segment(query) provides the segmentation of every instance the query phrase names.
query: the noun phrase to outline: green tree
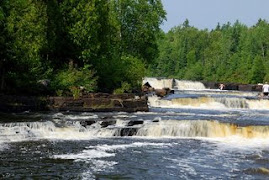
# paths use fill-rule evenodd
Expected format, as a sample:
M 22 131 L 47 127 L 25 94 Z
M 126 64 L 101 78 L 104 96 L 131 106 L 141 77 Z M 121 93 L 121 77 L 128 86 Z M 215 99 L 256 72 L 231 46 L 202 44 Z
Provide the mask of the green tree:
M 263 59 L 261 57 L 257 56 L 258 57 L 255 57 L 252 69 L 251 70 L 251 83 L 262 83 L 264 79 L 265 74 L 265 70 L 263 62 Z
M 25 0 L 17 1 L 5 1 L 8 8 L 7 13 L 6 26 L 7 34 L 9 41 L 7 45 L 9 53 L 8 57 L 10 64 L 8 77 L 9 79 L 9 85 L 17 88 L 26 90 L 29 89 L 29 85 L 33 85 L 36 84 L 38 79 L 42 79 L 43 72 L 45 71 L 43 62 L 40 54 L 43 48 L 47 45 L 46 34 L 46 22 L 47 24 L 46 6 L 44 2 L 35 0 L 33 1 Z
M 269 44 L 269 25 L 267 21 L 263 20 L 260 20 L 254 27 L 248 27 L 236 21 L 233 25 L 229 22 L 221 26 L 218 24 L 214 30 L 209 31 L 206 29 L 202 31 L 190 26 L 188 21 L 185 21 L 182 25 L 172 28 L 169 32 L 164 34 L 162 39 L 159 40 L 158 47 L 160 53 L 159 57 L 154 60 L 154 64 L 151 65 L 151 74 L 164 75 L 168 77 L 173 77 L 185 79 L 228 82 L 251 83 L 257 83 L 268 78 L 269 64 L 268 50 Z

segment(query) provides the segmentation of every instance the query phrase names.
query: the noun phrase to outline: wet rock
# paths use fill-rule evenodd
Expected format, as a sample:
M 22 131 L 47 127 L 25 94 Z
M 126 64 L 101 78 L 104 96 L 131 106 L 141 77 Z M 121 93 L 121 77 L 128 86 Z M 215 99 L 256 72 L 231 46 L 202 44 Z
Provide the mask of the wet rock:
M 105 120 L 107 121 L 102 121 L 101 123 L 101 127 L 104 128 L 111 125 L 115 125 L 116 124 L 116 120 Z
M 233 83 L 222 83 L 225 85 L 223 90 L 238 90 L 239 88 L 239 84 Z
M 155 94 L 160 97 L 165 97 L 163 96 L 167 95 L 167 91 L 163 89 L 155 89 Z
M 133 136 L 137 134 L 138 129 L 136 128 L 122 128 L 120 131 L 120 136 Z
M 112 116 L 104 116 L 102 117 L 99 118 L 105 120 L 108 119 L 112 119 L 114 117 Z
M 155 89 L 154 91 L 157 96 L 162 97 L 163 97 L 169 94 L 173 94 L 174 92 L 175 91 L 168 88 L 164 88 L 162 89 Z
M 142 124 L 145 122 L 143 121 L 138 121 L 140 120 L 136 121 L 129 121 L 127 125 L 128 126 L 132 126 Z
M 86 129 L 86 126 L 89 126 L 97 122 L 94 120 L 89 120 L 87 121 L 80 121 L 81 126 L 85 127 Z
M 126 94 L 116 96 L 116 95 L 101 94 L 97 93 L 99 98 L 95 97 L 84 97 L 77 99 L 75 99 L 67 97 L 50 97 L 49 100 L 49 105 L 48 105 L 51 110 L 63 111 L 67 111 L 67 110 L 71 111 L 80 112 L 110 112 L 115 111 L 120 112 L 118 111 L 129 112 L 144 111 L 148 111 L 147 99 L 145 98 L 141 98 L 137 99 L 136 100 L 134 95 Z M 118 98 L 120 97 L 123 99 L 115 99 L 113 98 Z M 125 99 L 125 98 L 133 97 L 130 99 Z M 107 97 L 108 98 L 103 98 L 103 97 Z M 93 93 L 92 96 L 94 96 Z
M 137 100 L 132 99 L 130 100 L 126 100 L 122 101 L 122 106 L 125 108 L 134 108 L 143 107 L 147 106 L 147 101 L 143 100 L 139 100 L 141 99 Z
M 148 111 L 147 99 L 144 97 L 138 97 L 140 98 L 135 97 L 135 94 L 126 94 L 116 95 L 101 93 L 93 93 L 86 96 L 75 99 L 72 97 L 40 97 L 20 96 L 16 96 L 0 95 L 1 102 L 0 103 L 0 111 L 7 112 L 22 112 L 30 110 L 31 111 L 42 111 L 46 110 L 57 111 L 83 112 L 129 112 L 144 111 Z

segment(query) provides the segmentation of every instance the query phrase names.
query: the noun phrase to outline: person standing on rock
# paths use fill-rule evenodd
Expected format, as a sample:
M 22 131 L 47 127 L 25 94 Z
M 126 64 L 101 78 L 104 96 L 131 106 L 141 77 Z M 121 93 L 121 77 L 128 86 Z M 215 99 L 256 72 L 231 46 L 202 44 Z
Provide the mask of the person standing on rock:
M 262 88 L 263 93 L 263 97 L 264 96 L 268 97 L 269 91 L 269 86 L 267 82 L 266 81 Z
M 225 85 L 221 83 L 220 85 L 219 83 L 219 88 L 220 90 L 224 90 L 225 86 Z

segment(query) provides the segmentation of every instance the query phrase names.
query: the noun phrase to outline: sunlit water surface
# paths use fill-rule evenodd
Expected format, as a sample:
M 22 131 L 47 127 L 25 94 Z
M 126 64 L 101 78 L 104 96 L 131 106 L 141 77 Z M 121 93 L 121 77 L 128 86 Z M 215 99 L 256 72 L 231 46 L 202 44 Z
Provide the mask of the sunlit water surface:
M 0 179 L 7 179 L 141 179 L 269 179 L 269 111 L 263 108 L 233 107 L 219 108 L 192 106 L 194 108 L 174 107 L 152 107 L 149 112 L 125 113 L 40 113 L 0 114 L 1 119 L 0 128 Z

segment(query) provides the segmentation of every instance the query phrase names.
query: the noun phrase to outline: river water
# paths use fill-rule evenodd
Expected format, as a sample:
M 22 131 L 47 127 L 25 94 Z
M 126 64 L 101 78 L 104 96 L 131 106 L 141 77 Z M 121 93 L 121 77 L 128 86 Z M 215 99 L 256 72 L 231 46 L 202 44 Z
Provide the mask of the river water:
M 108 113 L 73 113 L 69 112 L 55 113 L 36 113 L 26 112 L 18 114 L 0 114 L 0 179 L 269 179 L 269 100 L 257 98 L 258 93 L 248 92 L 224 91 L 200 89 L 198 90 L 177 90 L 175 94 L 162 99 L 153 96 L 149 98 L 150 112 L 126 113 L 122 112 Z

